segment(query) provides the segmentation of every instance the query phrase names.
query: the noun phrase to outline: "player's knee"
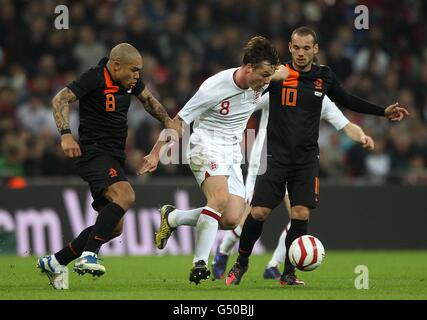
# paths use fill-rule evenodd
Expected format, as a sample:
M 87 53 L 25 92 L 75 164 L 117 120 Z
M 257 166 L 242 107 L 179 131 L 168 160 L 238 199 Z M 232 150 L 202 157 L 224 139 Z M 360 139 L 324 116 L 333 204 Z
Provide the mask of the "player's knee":
M 239 225 L 240 221 L 240 217 L 226 217 L 222 216 L 220 222 L 219 222 L 221 229 L 226 230 L 233 230 Z
M 309 215 L 310 213 L 309 208 L 308 208 L 304 206 L 293 206 L 291 210 L 292 213 L 291 216 L 294 219 L 303 220 L 307 220 L 309 219 Z
M 117 182 L 108 188 L 107 192 L 105 193 L 105 197 L 111 202 L 113 202 L 121 206 L 125 211 L 134 205 L 135 201 L 135 193 L 131 185 L 127 182 Z
M 135 202 L 135 193 L 133 189 L 131 188 L 126 188 L 126 190 L 121 190 L 123 191 L 119 192 L 117 202 L 121 204 L 124 208 L 126 210 L 133 206 Z
M 123 201 L 124 201 L 128 209 L 134 205 L 135 201 L 135 194 L 133 190 L 132 191 L 128 193 L 123 197 Z
M 269 212 L 270 211 L 263 208 L 256 207 L 252 209 L 250 213 L 252 215 L 253 219 L 260 221 L 263 221 L 267 219 Z

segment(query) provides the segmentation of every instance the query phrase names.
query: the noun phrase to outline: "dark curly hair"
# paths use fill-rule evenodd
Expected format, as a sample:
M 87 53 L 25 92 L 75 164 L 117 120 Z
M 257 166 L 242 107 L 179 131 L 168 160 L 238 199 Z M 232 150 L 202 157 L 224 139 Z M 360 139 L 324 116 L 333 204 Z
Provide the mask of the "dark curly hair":
M 268 39 L 262 36 L 255 36 L 248 41 L 244 48 L 243 63 L 244 65 L 251 64 L 256 67 L 260 63 L 263 61 L 268 61 L 272 65 L 279 65 L 279 60 L 278 53 L 275 47 L 271 43 Z

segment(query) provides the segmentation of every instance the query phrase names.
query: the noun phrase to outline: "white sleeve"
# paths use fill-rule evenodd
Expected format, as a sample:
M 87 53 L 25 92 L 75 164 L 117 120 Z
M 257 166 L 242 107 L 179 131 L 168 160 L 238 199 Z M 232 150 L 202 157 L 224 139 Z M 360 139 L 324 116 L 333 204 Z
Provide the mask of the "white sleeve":
M 346 118 L 342 112 L 330 99 L 326 94 L 322 102 L 321 119 L 328 121 L 328 122 L 336 128 L 336 130 L 340 130 L 346 126 L 350 121 Z
M 254 174 L 258 173 L 258 169 L 260 164 L 261 155 L 266 135 L 269 113 L 269 94 L 267 91 L 260 99 L 254 111 L 262 110 L 261 118 L 259 123 L 258 132 L 255 140 L 253 144 L 250 156 L 249 163 L 249 167 L 255 168 L 254 170 Z
M 267 131 L 269 112 L 268 103 L 267 108 L 263 108 L 260 121 L 257 135 L 252 147 L 250 155 L 249 162 L 248 174 L 257 174 L 260 164 L 263 148 Z
M 199 89 L 190 99 L 178 113 L 178 116 L 188 125 L 196 119 L 207 110 L 211 107 L 213 107 L 219 102 L 215 100 L 215 97 L 210 90 L 208 90 L 202 85 Z
M 269 108 L 269 92 L 266 92 L 265 94 L 261 96 L 260 100 L 257 105 L 254 111 L 254 112 L 260 110 L 264 110 Z

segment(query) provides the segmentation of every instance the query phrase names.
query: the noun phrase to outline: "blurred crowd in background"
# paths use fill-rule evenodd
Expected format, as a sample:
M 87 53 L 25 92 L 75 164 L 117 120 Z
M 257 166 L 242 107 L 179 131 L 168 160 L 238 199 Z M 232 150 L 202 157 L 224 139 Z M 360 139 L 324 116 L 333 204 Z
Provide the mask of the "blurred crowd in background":
M 303 25 L 312 26 L 317 32 L 320 46 L 319 63 L 330 65 L 349 92 L 385 107 L 397 101 L 409 110 L 411 116 L 399 123 L 391 123 L 380 117 L 362 115 L 342 109 L 347 117 L 375 139 L 375 151 L 367 152 L 325 122 L 321 124 L 319 140 L 321 152 L 321 177 L 335 181 L 354 180 L 370 182 L 427 183 L 427 23 L 427 2 L 420 0 L 373 0 L 363 1 L 339 0 L 275 1 L 243 0 L 156 0 L 100 1 L 96 0 L 74 1 L 22 1 L 0 0 L 0 177 L 5 179 L 12 176 L 34 177 L 70 176 L 75 175 L 72 161 L 64 157 L 52 114 L 50 101 L 57 92 L 81 73 L 98 62 L 116 43 L 129 42 L 142 51 L 144 59 L 143 80 L 173 118 L 195 92 L 203 80 L 221 70 L 241 65 L 242 45 L 253 35 L 262 35 L 272 40 L 280 52 L 282 61 L 290 59 L 287 48 L 291 30 Z M 137 100 L 133 100 L 129 116 L 129 136 L 127 146 L 127 169 L 130 176 L 134 175 L 142 157 L 149 152 L 162 127 L 142 107 Z M 69 30 L 56 30 L 54 26 L 54 8 L 63 3 L 70 9 Z M 358 30 L 354 27 L 355 7 L 361 3 L 369 8 L 369 30 Z M 186 165 L 160 166 L 155 176 L 186 176 L 191 174 Z M 77 136 L 78 120 L 78 103 L 73 103 L 70 114 L 73 133 Z M 256 128 L 260 114 L 254 114 L 248 124 L 248 128 Z

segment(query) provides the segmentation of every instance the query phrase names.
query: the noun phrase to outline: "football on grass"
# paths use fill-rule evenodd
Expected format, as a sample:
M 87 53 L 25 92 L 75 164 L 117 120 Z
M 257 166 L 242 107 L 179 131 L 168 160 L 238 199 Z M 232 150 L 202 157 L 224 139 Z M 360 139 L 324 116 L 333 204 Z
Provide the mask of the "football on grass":
M 304 235 L 294 240 L 289 250 L 289 258 L 292 264 L 298 269 L 304 271 L 311 271 L 315 269 L 320 266 L 325 256 L 325 251 L 323 246 L 320 240 L 313 236 L 309 235 Z

